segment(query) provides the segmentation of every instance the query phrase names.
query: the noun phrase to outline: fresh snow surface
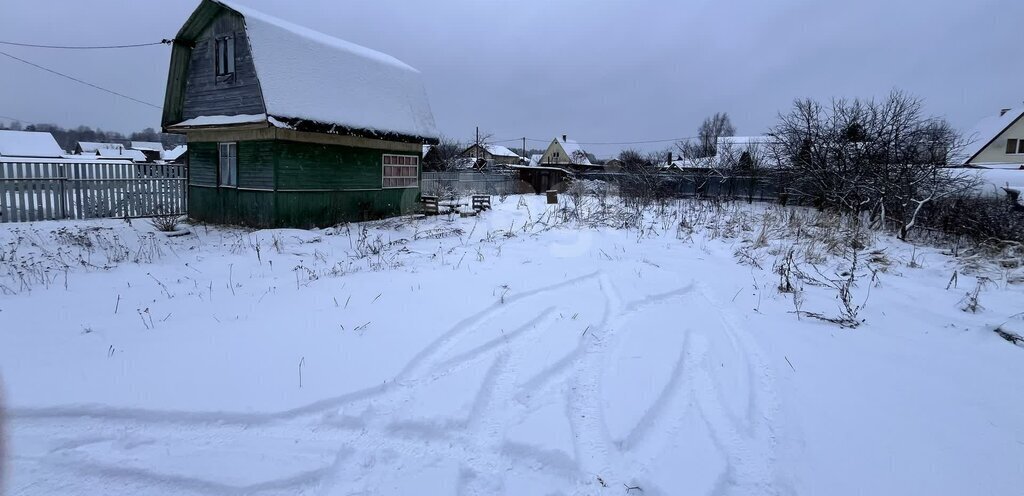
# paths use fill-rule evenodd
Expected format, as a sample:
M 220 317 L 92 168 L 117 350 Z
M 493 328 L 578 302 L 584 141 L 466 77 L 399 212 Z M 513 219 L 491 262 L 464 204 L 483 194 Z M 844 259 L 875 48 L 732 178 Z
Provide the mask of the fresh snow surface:
M 267 122 L 267 114 L 241 114 L 229 116 L 224 115 L 208 116 L 202 116 L 186 120 L 171 126 L 173 128 L 203 127 L 208 126 L 234 125 L 241 124 Z
M 1022 270 L 973 261 L 971 270 L 936 248 L 910 246 L 879 234 L 862 253 L 853 294 L 865 324 L 854 330 L 795 315 L 792 296 L 780 293 L 773 265 L 794 247 L 809 274 L 839 274 L 847 265 L 808 235 L 835 225 L 809 211 L 737 203 L 696 215 L 687 201 L 669 205 L 661 218 L 649 212 L 642 231 L 560 222 L 573 203 L 548 206 L 540 196 L 493 198 L 495 208 L 476 217 L 401 218 L 313 231 L 190 226 L 191 235 L 167 238 L 142 219 L 0 224 L 0 367 L 9 415 L 8 494 L 196 495 L 505 494 L 517 495 L 1018 494 L 1024 485 L 1024 351 L 992 331 L 1021 328 Z M 806 284 L 802 310 L 831 315 L 837 312 L 836 290 Z M 762 219 L 795 213 L 809 220 L 799 241 L 762 228 Z M 960 310 L 979 276 L 987 277 L 977 314 Z
M 231 2 L 216 0 L 221 4 L 241 14 L 244 18 L 267 114 L 281 118 L 297 118 L 386 133 L 391 132 L 426 138 L 436 138 L 438 134 L 420 74 L 417 70 L 390 56 L 265 14 Z
M 49 132 L 40 132 L 0 130 L 0 157 L 23 157 L 60 158 L 64 153 L 53 137 Z

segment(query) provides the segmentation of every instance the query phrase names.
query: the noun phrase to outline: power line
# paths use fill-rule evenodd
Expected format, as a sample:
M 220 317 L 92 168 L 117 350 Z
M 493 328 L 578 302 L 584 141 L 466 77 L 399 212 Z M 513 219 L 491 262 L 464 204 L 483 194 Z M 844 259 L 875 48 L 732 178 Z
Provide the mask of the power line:
M 134 44 L 99 46 L 71 46 L 51 45 L 33 44 L 4 41 L 0 41 L 0 44 L 13 46 L 33 48 L 56 49 L 81 50 L 112 49 L 120 49 L 146 47 L 167 44 L 172 44 L 174 40 L 165 39 L 158 42 Z
M 39 65 L 4 52 L 0 50 L 0 54 L 15 60 L 34 67 L 71 80 L 111 94 L 160 110 L 162 106 L 157 105 L 134 98 L 123 94 L 82 80 Z

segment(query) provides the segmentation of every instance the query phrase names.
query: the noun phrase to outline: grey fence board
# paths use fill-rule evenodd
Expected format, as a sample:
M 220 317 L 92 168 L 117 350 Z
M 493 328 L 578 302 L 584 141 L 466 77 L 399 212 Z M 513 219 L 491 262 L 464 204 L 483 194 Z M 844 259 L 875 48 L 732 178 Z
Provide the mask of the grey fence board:
M 147 217 L 166 214 L 185 214 L 187 207 L 185 190 L 186 168 L 180 165 L 135 164 L 124 162 L 26 161 L 0 161 L 0 222 L 17 222 L 64 219 Z

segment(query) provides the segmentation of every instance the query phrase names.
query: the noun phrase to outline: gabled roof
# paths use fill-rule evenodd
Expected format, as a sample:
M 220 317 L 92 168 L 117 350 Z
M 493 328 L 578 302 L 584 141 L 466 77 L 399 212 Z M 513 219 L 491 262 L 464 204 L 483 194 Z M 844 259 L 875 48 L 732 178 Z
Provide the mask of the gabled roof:
M 555 139 L 565 152 L 568 158 L 576 163 L 576 165 L 582 165 L 589 166 L 593 165 L 580 145 L 575 140 L 565 139 L 560 137 Z M 577 157 L 581 157 L 583 161 L 579 161 Z
M 522 158 L 520 156 L 505 146 L 489 144 L 483 144 L 481 148 L 485 149 L 491 156 Z M 475 148 L 476 144 L 472 145 L 462 152 L 464 154 Z
M 129 148 L 136 150 L 147 151 L 158 151 L 163 152 L 164 148 L 162 144 L 158 142 L 132 141 L 131 140 Z
M 162 152 L 161 156 L 162 160 L 169 161 L 173 161 L 178 159 L 187 152 L 187 145 L 179 145 L 172 149 Z
M 420 74 L 417 70 L 390 56 L 262 13 L 231 1 L 221 0 L 204 0 L 182 28 L 176 39 L 185 42 L 195 39 L 206 25 L 225 8 L 243 17 L 269 124 L 296 130 L 358 135 L 404 140 L 436 141 L 438 134 Z M 173 114 L 184 96 L 180 72 L 187 69 L 187 63 L 182 64 L 190 49 L 183 44 L 175 44 L 165 108 L 164 125 L 169 127 L 181 118 Z
M 131 149 L 115 149 L 106 148 L 97 150 L 98 156 L 102 158 L 115 159 L 127 159 L 136 162 L 146 162 L 147 160 L 145 155 L 142 151 Z
M 963 164 L 968 164 L 1000 135 L 1024 116 L 1024 107 L 1019 107 L 1010 110 L 998 116 L 990 116 L 980 120 L 971 131 L 964 135 L 967 144 L 960 154 Z
M 124 148 L 123 144 L 117 143 L 91 142 L 80 141 L 77 144 L 82 153 L 96 153 L 98 149 L 105 148 Z
M 35 158 L 59 158 L 63 156 L 64 152 L 53 137 L 51 133 L 47 132 L 0 130 L 0 156 Z
M 510 157 L 521 158 L 520 156 L 508 148 L 504 146 L 500 145 L 486 145 L 485 147 L 490 154 L 495 156 Z

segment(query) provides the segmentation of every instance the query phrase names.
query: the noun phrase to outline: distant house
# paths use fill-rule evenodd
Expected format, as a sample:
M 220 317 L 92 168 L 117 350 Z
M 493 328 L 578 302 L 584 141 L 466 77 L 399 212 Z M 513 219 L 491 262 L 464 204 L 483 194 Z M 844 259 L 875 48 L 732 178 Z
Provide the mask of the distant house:
M 617 158 L 612 158 L 604 162 L 603 166 L 606 171 L 620 171 L 624 165 L 622 161 Z
M 138 150 L 121 148 L 100 148 L 95 155 L 99 158 L 104 159 L 110 159 L 131 160 L 132 162 L 139 163 L 151 162 L 144 152 Z
M 419 72 L 395 58 L 226 1 L 204 0 L 176 35 L 172 53 L 162 121 L 164 132 L 183 133 L 188 138 L 189 186 L 188 216 L 202 221 L 250 225 L 303 227 L 331 225 L 343 221 L 398 214 L 418 208 L 422 144 L 437 144 L 437 131 Z
M 1024 107 L 1009 109 L 1002 109 L 999 114 L 988 117 L 979 122 L 965 137 L 967 144 L 961 154 L 962 158 L 962 165 L 986 168 L 1024 168 Z
M 145 157 L 145 161 L 151 162 L 155 162 L 162 159 L 162 155 L 165 150 L 162 144 L 158 142 L 131 141 L 129 148 L 143 153 Z
M 580 146 L 576 141 L 568 139 L 567 135 L 562 135 L 561 139 L 555 138 L 548 147 L 542 156 L 541 161 L 541 165 L 546 166 L 563 166 L 578 170 L 599 170 L 602 166 L 591 163 L 588 155 Z
M 161 159 L 165 164 L 178 165 L 186 164 L 187 150 L 187 145 L 179 145 L 172 149 L 164 151 L 162 154 Z
M 29 158 L 33 159 L 46 158 L 60 158 L 64 156 L 64 152 L 57 143 L 51 133 L 47 132 L 0 130 L 0 158 Z
M 460 156 L 466 158 L 478 158 L 485 161 L 489 164 L 500 165 L 516 165 L 521 163 L 525 160 L 520 156 L 505 146 L 488 144 L 474 144 L 462 152 Z
M 101 149 L 124 149 L 124 145 L 119 143 L 88 142 L 78 142 L 73 152 L 75 155 L 98 155 L 98 151 Z

